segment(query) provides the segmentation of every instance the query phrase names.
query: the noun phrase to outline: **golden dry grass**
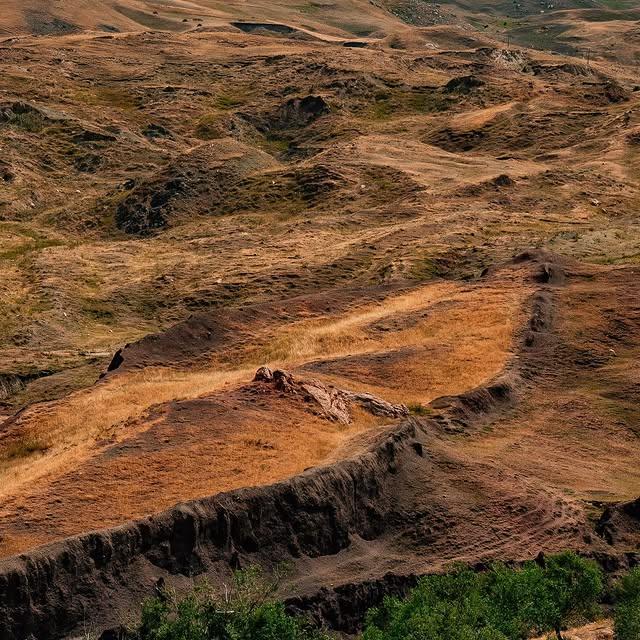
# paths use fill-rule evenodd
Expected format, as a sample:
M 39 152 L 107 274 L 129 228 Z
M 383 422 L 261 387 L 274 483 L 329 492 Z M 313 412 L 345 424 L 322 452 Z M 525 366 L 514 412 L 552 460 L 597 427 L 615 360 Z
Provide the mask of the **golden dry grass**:
M 238 488 L 271 483 L 295 475 L 332 457 L 356 433 L 380 424 L 380 420 L 365 415 L 349 428 L 309 414 L 304 407 L 282 401 L 267 408 L 248 408 L 230 401 L 227 411 L 211 413 L 211 406 L 218 403 L 214 398 L 211 403 L 204 401 L 197 404 L 198 421 L 194 423 L 183 418 L 184 411 L 166 413 L 142 424 L 132 424 L 118 432 L 118 441 L 134 449 L 135 455 L 88 456 L 82 460 L 67 460 L 69 466 L 25 486 L 12 495 L 5 496 L 0 510 L 1 556 L 9 555 L 56 539 L 107 526 L 112 526 L 168 508 L 179 502 L 211 495 Z M 143 445 L 150 440 L 155 444 L 150 447 Z
M 348 313 L 319 320 L 302 320 L 282 329 L 265 329 L 255 337 L 257 346 L 238 351 L 234 366 L 213 361 L 207 369 L 186 371 L 163 368 L 153 368 L 116 375 L 60 401 L 36 407 L 24 413 L 18 420 L 20 437 L 47 442 L 47 450 L 28 458 L 5 459 L 0 468 L 3 496 L 7 497 L 28 487 L 80 466 L 95 454 L 101 441 L 120 441 L 145 428 L 144 416 L 151 408 L 171 401 L 196 398 L 218 392 L 229 392 L 250 380 L 256 368 L 266 363 L 274 367 L 293 369 L 314 361 L 359 356 L 413 346 L 419 350 L 415 358 L 408 357 L 396 370 L 394 384 L 382 385 L 339 375 L 327 378 L 343 387 L 372 391 L 391 400 L 401 402 L 426 402 L 438 395 L 461 391 L 497 373 L 509 356 L 511 343 L 526 291 L 485 287 L 478 292 L 452 283 L 436 283 L 390 298 L 379 304 L 364 306 Z M 258 465 L 255 477 L 245 469 L 235 481 L 227 478 L 223 469 L 237 467 L 220 456 L 220 477 L 225 479 L 209 489 L 235 487 L 239 483 L 256 483 L 268 481 L 322 460 L 343 440 L 343 435 L 327 438 L 317 420 L 309 418 L 314 429 L 305 435 L 315 445 L 278 452 L 287 462 L 279 462 L 266 470 Z M 376 333 L 368 329 L 377 322 L 428 312 L 431 306 L 446 302 L 448 306 L 400 330 Z M 259 414 L 253 422 L 247 418 L 244 437 L 255 440 L 268 438 L 271 428 Z M 360 416 L 355 428 L 359 429 L 379 423 Z M 242 458 L 242 448 L 234 441 L 234 454 L 229 460 Z M 302 425 L 298 423 L 289 427 L 298 433 Z
M 77 464 L 89 454 L 88 450 L 97 440 L 117 435 L 118 429 L 132 419 L 139 418 L 154 405 L 169 401 L 195 397 L 250 378 L 253 370 L 187 372 L 168 369 L 149 369 L 113 378 L 91 388 L 77 392 L 64 400 L 28 411 L 20 421 L 21 435 L 28 434 L 30 438 L 47 442 L 48 446 L 46 455 L 28 460 L 6 458 L 0 469 L 3 479 L 3 494 L 9 494 L 18 486 L 32 482 L 55 471 L 62 465 Z
M 99 467 L 97 459 L 110 445 L 126 443 L 164 426 L 166 404 L 175 400 L 234 394 L 260 364 L 299 369 L 344 387 L 372 392 L 392 401 L 422 405 L 438 395 L 459 393 L 497 374 L 511 355 L 511 344 L 529 288 L 521 283 L 495 286 L 459 283 L 530 245 L 547 245 L 580 258 L 607 259 L 612 255 L 637 255 L 637 178 L 627 138 L 638 96 L 611 106 L 589 98 L 581 77 L 559 78 L 544 68 L 571 60 L 525 51 L 542 73 L 522 73 L 480 53 L 491 37 L 448 26 L 416 30 L 365 0 L 350 0 L 306 13 L 290 0 L 246 6 L 240 1 L 198 0 L 184 11 L 218 30 L 186 34 L 130 33 L 16 40 L 5 52 L 0 80 L 2 94 L 67 113 L 75 127 L 119 132 L 113 142 L 86 146 L 61 124 L 34 135 L 18 128 L 3 127 L 3 158 L 14 177 L 3 185 L 0 242 L 0 369 L 72 367 L 165 327 L 198 310 L 276 300 L 349 285 L 413 282 L 443 274 L 460 281 L 425 285 L 381 303 L 278 327 L 256 327 L 254 343 L 196 370 L 155 369 L 120 374 L 59 401 L 27 409 L 4 442 L 0 465 L 0 496 L 35 513 L 55 495 L 69 495 L 84 505 L 103 495 L 106 507 L 90 522 L 96 526 L 160 508 L 182 498 L 279 479 L 335 456 L 352 432 L 379 424 L 361 414 L 347 432 L 294 409 L 273 421 L 243 405 L 236 420 L 239 431 L 214 439 L 202 423 L 197 443 L 171 448 L 178 429 L 154 457 L 113 461 L 113 467 Z M 126 196 L 122 182 L 132 176 L 142 185 L 166 165 L 188 175 L 184 160 L 195 149 L 199 116 L 213 112 L 242 120 L 240 111 L 267 118 L 281 108 L 291 86 L 302 95 L 323 91 L 332 115 L 296 132 L 291 141 L 301 156 L 283 157 L 286 139 L 270 146 L 249 128 L 241 143 L 272 150 L 274 166 L 295 172 L 324 165 L 340 176 L 336 190 L 318 191 L 307 204 L 296 191 L 273 198 L 268 211 L 249 207 L 228 215 L 209 209 L 209 196 L 178 206 L 168 228 L 145 240 L 126 237 L 115 228 L 115 208 Z M 241 34 L 227 24 L 232 17 L 290 22 L 323 32 L 325 42 Z M 150 26 L 116 11 L 110 1 L 59 7 L 61 17 L 91 26 L 106 20 L 129 31 Z M 407 99 L 418 88 L 441 96 L 449 79 L 475 74 L 485 83 L 479 91 L 451 98 L 443 112 L 422 111 Z M 537 434 L 512 432 L 479 448 L 480 456 L 505 458 L 524 441 L 521 460 L 528 464 Z M 74 511 L 71 500 L 36 536 L 61 535 L 80 525 L 91 509 Z M 349 50 L 326 41 L 363 32 L 381 40 L 366 50 Z M 80 176 L 73 162 L 90 151 L 100 156 L 101 171 Z M 171 140 L 149 140 L 140 132 L 152 119 L 172 129 Z M 0 22 L 24 30 L 21 3 L 11 1 Z M 397 109 L 373 120 L 370 105 L 388 91 Z M 432 135 L 447 128 L 485 146 L 467 149 L 462 142 Z M 565 450 L 543 429 L 543 447 L 557 458 Z M 396 33 L 406 50 L 386 48 L 384 33 Z M 506 172 L 515 182 L 510 187 L 491 187 L 491 179 Z M 181 21 L 180 10 L 159 7 L 160 18 Z M 444 271 L 415 268 L 443 258 Z M 219 466 L 212 474 L 197 473 L 211 459 Z M 615 77 L 621 71 L 601 60 L 598 67 Z M 96 482 L 81 479 L 89 468 L 96 470 Z M 410 185 L 394 196 L 396 182 Z M 262 91 L 265 76 L 274 91 Z M 558 122 L 558 138 L 547 135 Z M 254 444 L 269 440 L 274 450 Z

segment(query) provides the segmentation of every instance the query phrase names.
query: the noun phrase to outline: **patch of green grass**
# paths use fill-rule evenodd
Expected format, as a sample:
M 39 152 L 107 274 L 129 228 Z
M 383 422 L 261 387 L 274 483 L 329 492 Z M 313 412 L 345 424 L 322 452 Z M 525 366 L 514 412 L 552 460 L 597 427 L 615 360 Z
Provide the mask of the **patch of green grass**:
M 416 260 L 412 265 L 410 271 L 410 278 L 420 281 L 425 281 L 440 277 L 442 274 L 437 263 L 431 258 L 423 258 L 425 259 Z
M 383 120 L 387 119 L 393 115 L 395 110 L 393 105 L 391 101 L 388 97 L 379 97 L 381 98 L 376 98 L 376 100 L 372 106 L 370 112 L 372 118 L 379 120 Z
M 36 252 L 49 247 L 61 246 L 65 244 L 65 243 L 59 240 L 44 238 L 35 238 L 30 241 L 2 252 L 0 252 L 0 260 L 16 260 L 30 253 Z
M 214 113 L 210 113 L 204 115 L 197 120 L 195 126 L 195 136 L 200 139 L 205 141 L 217 139 L 224 137 L 225 133 L 222 121 L 219 115 Z
M 621 264 L 636 264 L 640 263 L 640 253 L 635 253 L 621 256 L 604 256 L 593 258 L 592 257 L 591 262 L 598 264 L 610 265 Z
M 616 11 L 635 8 L 636 6 L 636 0 L 600 0 L 600 3 L 609 9 Z M 609 17 L 606 19 L 616 19 L 616 17 Z M 632 20 L 634 17 L 629 17 L 628 19 Z
M 374 27 L 367 25 L 351 23 L 343 23 L 339 26 L 345 31 L 353 34 L 358 37 L 368 37 L 377 30 Z
M 370 118 L 377 120 L 387 120 L 396 115 L 406 115 L 438 112 L 448 109 L 451 100 L 436 89 L 422 88 L 411 88 L 409 89 L 396 89 L 375 94 L 373 102 L 369 106 L 367 111 Z
M 295 7 L 299 12 L 308 15 L 314 15 L 318 13 L 322 8 L 321 6 L 311 2 L 306 4 Z
M 230 110 L 247 103 L 247 97 L 243 92 L 235 91 L 236 92 L 221 93 L 215 97 L 215 105 L 219 108 L 225 110 Z
M 291 145 L 290 140 L 273 135 L 269 135 L 264 137 L 260 144 L 264 151 L 270 154 L 278 157 L 286 154 L 290 151 Z
M 115 317 L 113 310 L 113 305 L 107 302 L 100 300 L 91 299 L 83 302 L 82 307 L 82 313 L 95 321 L 103 323 L 109 323 L 114 321 Z
M 80 89 L 71 93 L 68 98 L 75 102 L 83 103 L 88 105 L 113 107 L 128 111 L 137 110 L 143 105 L 142 98 L 133 92 L 123 87 L 97 87 L 89 89 Z

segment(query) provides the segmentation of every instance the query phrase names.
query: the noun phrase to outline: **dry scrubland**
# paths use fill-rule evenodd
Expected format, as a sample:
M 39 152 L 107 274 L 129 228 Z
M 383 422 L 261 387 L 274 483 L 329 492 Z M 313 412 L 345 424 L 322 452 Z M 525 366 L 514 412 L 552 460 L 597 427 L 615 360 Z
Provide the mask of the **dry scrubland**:
M 396 539 L 359 540 L 328 564 L 325 558 L 300 558 L 290 586 L 308 593 L 325 584 L 442 567 L 451 560 L 512 559 L 562 547 L 602 549 L 594 525 L 607 505 L 640 496 L 638 464 L 640 311 L 638 304 L 640 173 L 640 94 L 636 72 L 640 54 L 640 10 L 622 1 L 541 12 L 539 3 L 490 3 L 480 11 L 463 1 L 438 5 L 400 0 L 291 3 L 192 2 L 173 6 L 150 2 L 61 3 L 55 10 L 35 1 L 8 3 L 0 22 L 0 555 L 9 556 L 48 542 L 158 512 L 180 501 L 272 482 L 360 453 L 380 430 L 399 421 L 357 409 L 348 425 L 327 419 L 323 406 L 252 380 L 260 365 L 289 370 L 296 377 L 405 405 L 422 426 L 429 453 L 398 497 L 398 519 L 415 527 Z M 460 394 L 507 379 L 508 399 L 472 417 L 446 413 Z M 123 363 L 98 381 L 116 351 L 128 343 Z

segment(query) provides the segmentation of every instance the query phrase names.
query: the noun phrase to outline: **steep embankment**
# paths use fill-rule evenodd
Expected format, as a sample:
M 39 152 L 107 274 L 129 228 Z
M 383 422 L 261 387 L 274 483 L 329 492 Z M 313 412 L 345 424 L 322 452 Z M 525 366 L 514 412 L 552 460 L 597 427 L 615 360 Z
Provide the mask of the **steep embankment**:
M 179 588 L 198 575 L 221 579 L 234 567 L 292 560 L 293 572 L 285 588 L 291 610 L 306 610 L 340 629 L 354 630 L 363 612 L 387 591 L 399 591 L 413 583 L 416 574 L 442 569 L 451 561 L 482 562 L 493 558 L 524 559 L 539 552 L 571 548 L 596 555 L 612 570 L 638 558 L 598 537 L 583 501 L 567 495 L 556 483 L 473 457 L 471 444 L 486 435 L 486 427 L 506 422 L 536 394 L 541 382 L 553 374 L 566 339 L 558 312 L 571 287 L 609 275 L 604 271 L 598 276 L 574 264 L 562 264 L 552 256 L 535 253 L 517 259 L 513 277 L 537 281 L 538 292 L 530 302 L 530 321 L 519 331 L 519 352 L 495 381 L 471 392 L 430 403 L 429 415 L 362 435 L 352 457 L 267 487 L 244 489 L 188 503 L 114 529 L 86 534 L 2 561 L 0 565 L 0 601 L 3 639 L 35 634 L 39 638 L 59 638 L 88 620 L 98 630 L 118 623 L 122 613 L 133 609 L 160 578 Z
M 386 485 L 390 470 L 396 466 L 401 455 L 415 441 L 416 425 L 410 422 L 380 438 L 370 450 L 356 459 L 309 472 L 291 480 L 265 488 L 247 489 L 179 506 L 167 512 L 111 530 L 85 535 L 48 546 L 23 556 L 2 561 L 0 578 L 1 626 L 0 638 L 25 637 L 32 633 L 39 638 L 58 638 L 69 632 L 89 616 L 94 623 L 118 623 L 118 607 L 125 609 L 148 593 L 154 579 L 163 576 L 191 576 L 221 572 L 240 563 L 240 558 L 252 557 L 269 563 L 297 557 L 333 555 L 350 544 L 351 535 L 374 539 L 383 527 L 393 499 Z

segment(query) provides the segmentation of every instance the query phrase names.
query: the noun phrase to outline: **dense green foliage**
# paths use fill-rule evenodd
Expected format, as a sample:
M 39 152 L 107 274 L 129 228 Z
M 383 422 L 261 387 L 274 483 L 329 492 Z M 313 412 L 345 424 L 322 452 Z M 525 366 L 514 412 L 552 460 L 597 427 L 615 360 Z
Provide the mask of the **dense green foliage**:
M 424 577 L 405 599 L 387 597 L 381 606 L 368 612 L 362 640 L 524 640 L 532 636 L 554 633 L 559 637 L 563 628 L 597 618 L 600 613 L 598 602 L 603 593 L 603 578 L 596 563 L 567 552 L 512 569 L 502 564 L 495 564 L 486 572 L 476 572 L 465 566 L 456 566 L 449 574 Z M 181 600 L 168 591 L 144 604 L 141 622 L 131 636 L 137 640 L 329 640 L 330 636 L 314 627 L 304 619 L 287 614 L 283 605 L 276 598 L 278 575 L 267 577 L 257 568 L 235 573 L 233 582 L 220 593 L 203 584 Z M 640 640 L 640 567 L 618 580 L 612 595 L 615 600 L 615 640 Z
M 236 573 L 233 585 L 222 594 L 216 593 L 206 585 L 200 587 L 183 599 L 178 599 L 169 592 L 144 604 L 142 615 L 142 620 L 134 636 L 140 640 L 326 640 L 327 636 L 310 625 L 304 619 L 291 616 L 286 613 L 283 605 L 273 599 L 276 582 L 266 579 L 258 568 Z
M 616 640 L 640 640 L 640 568 L 636 568 L 620 580 L 616 588 L 615 594 L 616 598 L 615 616 L 614 620 L 615 624 L 615 634 Z
M 515 640 L 527 638 L 533 633 L 559 632 L 564 625 L 590 618 L 597 614 L 597 602 L 603 587 L 600 571 L 595 563 L 583 559 L 570 552 L 548 558 L 545 563 L 529 562 L 517 571 L 498 564 L 485 573 L 476 573 L 467 568 L 462 567 L 447 575 L 424 577 L 407 599 L 386 598 L 382 606 L 369 612 L 363 640 Z

